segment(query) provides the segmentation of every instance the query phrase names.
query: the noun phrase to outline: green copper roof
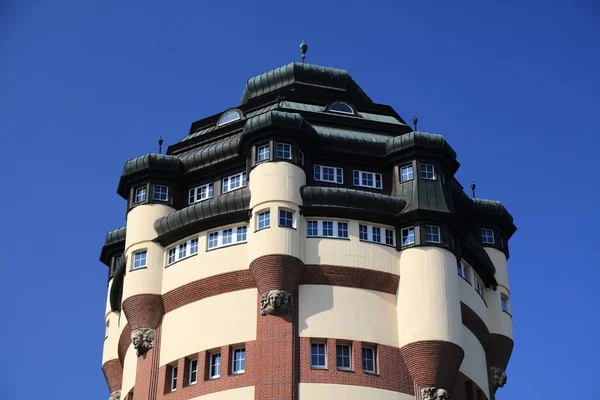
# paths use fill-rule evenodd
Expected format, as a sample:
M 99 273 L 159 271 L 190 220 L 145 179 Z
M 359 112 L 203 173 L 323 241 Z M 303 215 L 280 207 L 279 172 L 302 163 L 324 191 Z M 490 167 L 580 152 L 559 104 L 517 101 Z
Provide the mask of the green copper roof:
M 491 200 L 477 198 L 472 199 L 475 206 L 476 212 L 484 214 L 506 218 L 511 224 L 514 220 L 513 217 L 506 209 L 500 201 Z
M 178 157 L 169 155 L 151 153 L 133 159 L 126 162 L 123 170 L 122 177 L 133 175 L 147 169 L 154 168 L 164 170 L 177 170 L 181 167 L 181 163 Z
M 443 150 L 449 154 L 452 159 L 456 159 L 456 153 L 442 135 L 422 132 L 414 131 L 409 133 L 394 137 L 388 141 L 386 148 L 388 154 L 396 152 L 400 152 L 409 148 L 417 146 L 434 148 Z
M 319 66 L 303 63 L 294 62 L 249 79 L 241 99 L 240 104 L 245 104 L 253 99 L 294 84 L 301 84 L 321 87 L 335 90 L 346 91 L 356 102 L 363 103 L 373 103 L 370 98 L 358 85 L 345 70 Z
M 104 246 L 105 245 L 109 245 L 117 243 L 122 241 L 123 242 L 125 241 L 126 231 L 126 227 L 120 227 L 122 228 L 115 229 L 107 233 Z

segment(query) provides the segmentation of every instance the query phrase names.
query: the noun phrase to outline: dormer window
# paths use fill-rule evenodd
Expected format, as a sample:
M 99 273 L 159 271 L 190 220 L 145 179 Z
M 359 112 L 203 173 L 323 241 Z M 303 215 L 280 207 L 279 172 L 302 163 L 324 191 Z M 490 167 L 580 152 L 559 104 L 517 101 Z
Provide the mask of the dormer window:
M 345 114 L 353 115 L 355 114 L 354 110 L 349 104 L 341 102 L 336 102 L 331 105 L 330 104 L 329 111 L 331 112 Z
M 240 111 L 236 110 L 231 110 L 226 112 L 219 118 L 219 119 L 217 123 L 217 127 L 223 126 L 232 123 L 241 119 L 242 115 Z

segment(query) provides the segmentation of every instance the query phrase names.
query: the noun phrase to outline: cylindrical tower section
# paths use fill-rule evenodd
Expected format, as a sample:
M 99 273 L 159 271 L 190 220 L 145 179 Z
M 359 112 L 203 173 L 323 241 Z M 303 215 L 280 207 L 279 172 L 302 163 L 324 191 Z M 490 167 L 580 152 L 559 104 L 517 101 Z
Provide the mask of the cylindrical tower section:
M 400 279 L 397 298 L 397 306 L 399 345 L 403 357 L 415 384 L 416 399 L 421 399 L 427 391 L 445 390 L 449 392 L 454 388 L 454 382 L 465 353 L 460 346 L 462 331 L 459 288 L 456 278 L 457 259 L 452 252 L 442 248 L 425 246 L 403 250 L 400 255 Z
M 116 392 L 121 390 L 123 369 L 118 357 L 118 344 L 120 335 L 119 322 L 119 313 L 111 310 L 110 299 L 110 295 L 113 279 L 111 279 L 108 285 L 106 306 L 105 313 L 105 335 L 102 359 L 102 369 L 111 394 L 116 394 Z

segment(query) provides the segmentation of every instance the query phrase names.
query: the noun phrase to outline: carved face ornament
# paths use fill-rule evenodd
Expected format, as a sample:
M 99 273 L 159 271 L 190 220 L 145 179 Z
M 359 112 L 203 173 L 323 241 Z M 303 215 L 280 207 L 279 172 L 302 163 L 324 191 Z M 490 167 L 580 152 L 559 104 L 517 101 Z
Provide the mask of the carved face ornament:
M 272 293 L 269 297 L 269 305 L 274 308 L 277 309 L 280 307 L 281 303 L 281 295 L 278 293 Z
M 143 335 L 140 333 L 134 333 L 132 336 L 132 343 L 135 349 L 137 350 L 141 344 L 143 339 Z
M 434 399 L 437 400 L 448 400 L 448 393 L 443 389 L 437 389 Z

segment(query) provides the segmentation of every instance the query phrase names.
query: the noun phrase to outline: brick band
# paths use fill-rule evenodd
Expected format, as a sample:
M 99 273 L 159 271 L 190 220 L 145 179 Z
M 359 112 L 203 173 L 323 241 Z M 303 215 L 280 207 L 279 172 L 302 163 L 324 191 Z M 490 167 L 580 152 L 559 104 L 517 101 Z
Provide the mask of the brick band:
M 123 370 L 121 363 L 118 359 L 110 360 L 103 364 L 102 370 L 111 393 L 117 390 L 120 390 L 122 386 L 122 382 Z
M 164 312 L 163 297 L 158 294 L 139 294 L 125 299 L 122 304 L 122 308 L 127 318 L 128 323 L 132 330 L 140 328 L 147 328 L 156 329 L 161 323 Z
M 261 256 L 250 263 L 250 270 L 260 294 L 270 290 L 277 289 L 291 293 L 295 291 L 304 271 L 304 263 L 296 257 L 280 254 Z
M 330 265 L 306 265 L 304 273 L 300 281 L 301 284 L 327 285 L 348 287 L 379 291 L 391 294 L 396 294 L 399 282 L 399 276 L 397 275 L 385 272 L 362 268 Z

